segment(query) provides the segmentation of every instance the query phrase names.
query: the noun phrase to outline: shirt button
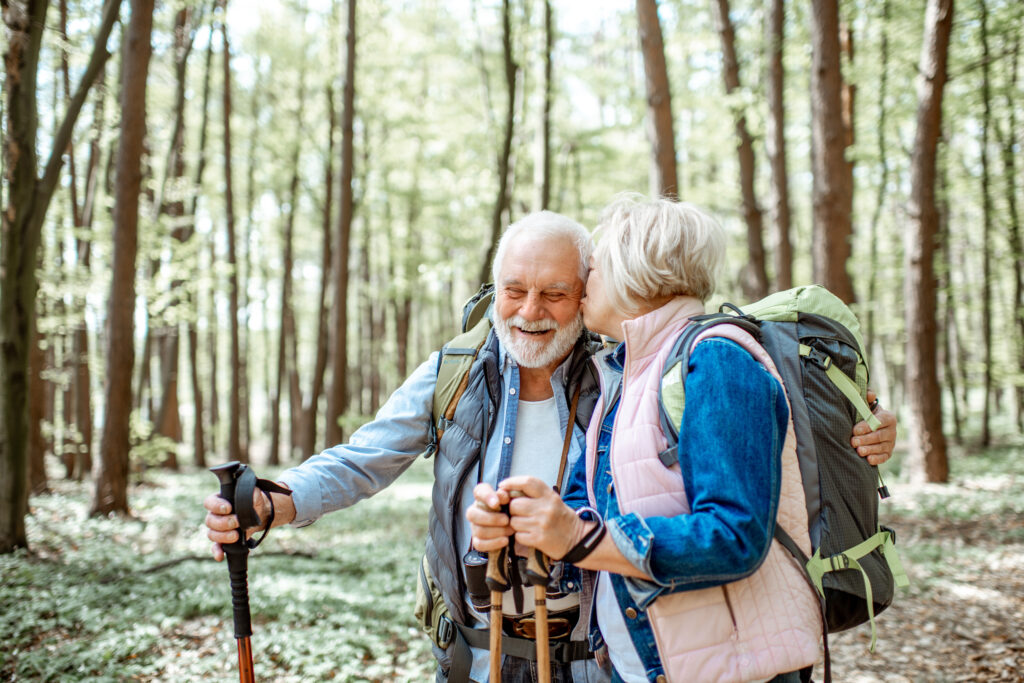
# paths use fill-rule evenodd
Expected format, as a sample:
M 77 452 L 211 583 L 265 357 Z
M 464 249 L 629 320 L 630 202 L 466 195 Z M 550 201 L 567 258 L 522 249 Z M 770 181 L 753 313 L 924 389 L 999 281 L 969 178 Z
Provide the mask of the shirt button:
M 509 389 L 509 393 L 510 395 L 514 395 L 516 393 L 516 389 L 513 387 Z
M 659 675 L 656 679 L 656 683 L 667 683 L 667 678 L 663 675 Z
M 509 437 L 505 437 L 504 440 L 504 442 L 506 445 L 511 443 L 511 438 Z
M 630 619 L 635 619 L 637 616 L 637 610 L 632 607 L 628 607 L 625 611 L 625 615 Z
M 607 493 L 610 494 L 613 492 L 614 485 L 613 482 L 610 482 L 607 487 Z

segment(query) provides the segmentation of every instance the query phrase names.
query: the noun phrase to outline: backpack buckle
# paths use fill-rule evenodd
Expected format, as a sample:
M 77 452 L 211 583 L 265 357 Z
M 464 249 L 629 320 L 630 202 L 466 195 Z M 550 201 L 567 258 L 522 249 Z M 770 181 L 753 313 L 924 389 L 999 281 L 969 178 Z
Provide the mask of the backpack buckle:
M 811 349 L 807 352 L 806 357 L 827 372 L 832 364 L 832 358 L 831 356 L 812 347 L 808 347 Z
M 844 553 L 840 553 L 840 554 L 829 556 L 828 561 L 831 567 L 831 571 L 836 571 L 850 568 L 850 558 Z

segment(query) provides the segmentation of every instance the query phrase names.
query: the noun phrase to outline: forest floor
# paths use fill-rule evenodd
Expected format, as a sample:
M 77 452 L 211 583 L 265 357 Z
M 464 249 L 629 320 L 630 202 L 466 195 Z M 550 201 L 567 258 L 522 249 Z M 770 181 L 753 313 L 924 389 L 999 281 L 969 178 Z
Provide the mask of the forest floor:
M 201 500 L 217 483 L 206 471 L 175 474 L 151 470 L 131 490 L 132 519 L 87 519 L 86 514 L 91 485 L 54 479 L 52 494 L 32 497 L 27 522 L 32 552 L 0 557 L 0 681 L 237 681 L 235 648 L 230 621 L 227 567 L 212 562 L 203 533 Z M 950 484 L 915 486 L 899 482 L 899 453 L 886 468 L 892 497 L 881 506 L 882 522 L 894 528 L 911 584 L 877 620 L 878 642 L 874 655 L 867 651 L 871 631 L 865 626 L 830 636 L 834 680 L 915 682 L 1024 681 L 1024 443 L 1017 442 L 979 452 L 953 451 Z M 303 530 L 279 529 L 250 557 L 249 584 L 253 612 L 255 667 L 260 681 L 433 681 L 429 644 L 412 620 L 416 569 L 422 550 L 431 481 L 430 462 L 420 461 L 386 492 Z

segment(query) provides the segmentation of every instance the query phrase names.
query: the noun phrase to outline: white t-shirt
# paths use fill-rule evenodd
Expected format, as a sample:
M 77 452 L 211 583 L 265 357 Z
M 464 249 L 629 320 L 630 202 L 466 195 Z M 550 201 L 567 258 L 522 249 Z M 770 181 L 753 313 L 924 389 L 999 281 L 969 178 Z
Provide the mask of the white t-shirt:
M 611 582 L 608 572 L 600 571 L 598 580 L 595 601 L 595 607 L 598 625 L 608 649 L 609 656 L 616 671 L 625 683 L 647 683 L 646 671 L 631 639 Z
M 530 475 L 541 479 L 553 486 L 559 470 L 564 437 L 560 428 L 558 410 L 555 397 L 540 401 L 518 401 L 515 439 L 510 464 L 510 476 Z M 535 609 L 534 592 L 531 586 L 524 586 L 523 591 L 523 612 L 516 612 L 512 590 L 505 592 L 503 598 L 503 612 L 508 615 L 532 613 Z M 579 593 L 573 593 L 565 597 L 547 601 L 547 608 L 550 613 L 579 606 Z
M 553 486 L 557 477 L 562 453 L 564 435 L 561 430 L 558 409 L 555 397 L 540 401 L 518 400 L 515 438 L 510 466 L 510 475 L 526 474 L 537 477 Z M 471 681 L 488 681 L 489 665 L 487 651 L 473 648 L 474 657 L 471 669 Z M 557 600 L 547 599 L 548 613 L 572 608 L 579 605 L 579 593 L 575 592 Z M 535 607 L 533 586 L 523 586 L 523 614 L 533 613 Z M 507 615 L 516 615 L 512 591 L 507 591 L 503 597 L 503 612 Z M 487 622 L 487 612 L 479 612 L 470 605 L 470 610 L 482 622 Z M 498 463 L 489 463 L 496 474 Z

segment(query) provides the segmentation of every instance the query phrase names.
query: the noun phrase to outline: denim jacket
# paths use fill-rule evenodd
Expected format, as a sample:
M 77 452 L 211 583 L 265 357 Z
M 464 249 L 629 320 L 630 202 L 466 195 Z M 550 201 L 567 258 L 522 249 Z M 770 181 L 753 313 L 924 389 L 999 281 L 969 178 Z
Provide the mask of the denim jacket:
M 630 637 L 651 682 L 664 673 L 645 608 L 661 594 L 726 584 L 750 575 L 760 566 L 771 545 L 781 477 L 780 456 L 788 418 L 788 408 L 780 384 L 742 348 L 728 340 L 713 339 L 701 343 L 692 351 L 686 385 L 687 404 L 680 430 L 678 455 L 692 514 L 669 518 L 620 514 L 611 474 L 609 446 L 618 406 L 618 396 L 606 397 L 605 415 L 592 418 L 602 420 L 594 479 L 594 501 L 588 501 L 585 458 L 578 460 L 564 496 L 570 507 L 594 506 L 605 520 L 609 534 L 620 551 L 635 566 L 653 578 L 653 582 L 609 574 L 621 611 L 636 616 L 626 620 Z M 626 350 L 621 344 L 613 353 L 598 360 L 621 374 Z M 595 615 L 591 619 L 591 648 L 603 645 Z

